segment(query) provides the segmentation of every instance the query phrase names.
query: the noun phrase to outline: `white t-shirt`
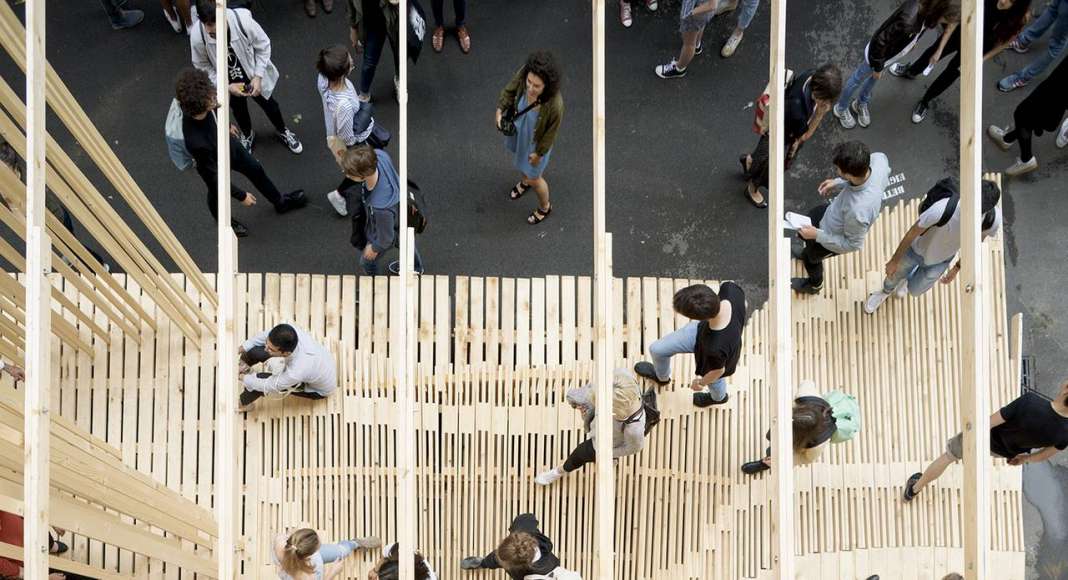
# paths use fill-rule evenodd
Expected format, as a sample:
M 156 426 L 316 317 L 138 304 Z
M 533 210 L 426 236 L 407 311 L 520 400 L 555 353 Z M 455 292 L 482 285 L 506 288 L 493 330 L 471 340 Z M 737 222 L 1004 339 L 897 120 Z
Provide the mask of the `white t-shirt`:
M 912 242 L 912 250 L 924 258 L 924 264 L 930 266 L 950 260 L 956 255 L 960 248 L 960 220 L 961 212 L 959 204 L 952 217 L 944 226 L 934 227 L 941 218 L 949 200 L 945 198 L 935 203 L 919 216 L 917 223 L 921 228 L 928 228 L 926 232 Z M 1001 205 L 995 207 L 995 217 L 992 226 L 982 232 L 982 239 L 996 234 L 1001 225 L 1002 219 Z

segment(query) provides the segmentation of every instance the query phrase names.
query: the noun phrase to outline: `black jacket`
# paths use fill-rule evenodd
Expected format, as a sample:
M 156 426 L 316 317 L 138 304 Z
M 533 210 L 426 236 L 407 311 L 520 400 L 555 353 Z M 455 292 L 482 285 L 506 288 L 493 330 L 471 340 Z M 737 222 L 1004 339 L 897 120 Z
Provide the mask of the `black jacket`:
M 880 72 L 885 68 L 886 62 L 904 50 L 923 29 L 923 23 L 919 16 L 920 4 L 919 0 L 905 0 L 876 31 L 872 37 L 868 46 L 867 53 L 868 63 L 875 72 Z
M 538 521 L 534 515 L 527 513 L 517 517 L 510 526 L 509 532 L 525 532 L 534 537 L 537 541 L 541 557 L 529 565 L 527 569 L 508 573 L 513 580 L 522 580 L 528 574 L 548 574 L 560 566 L 560 560 L 552 553 L 553 545 L 550 539 L 543 534 L 538 528 Z M 482 561 L 480 567 L 484 569 L 497 569 L 502 568 L 497 560 L 495 552 L 491 552 Z

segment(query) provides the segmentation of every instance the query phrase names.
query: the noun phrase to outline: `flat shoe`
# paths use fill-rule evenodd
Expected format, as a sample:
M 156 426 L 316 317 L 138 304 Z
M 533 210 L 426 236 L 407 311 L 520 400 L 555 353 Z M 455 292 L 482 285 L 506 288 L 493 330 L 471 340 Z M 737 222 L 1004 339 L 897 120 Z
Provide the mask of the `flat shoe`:
M 760 202 L 758 202 L 751 196 L 747 186 L 747 188 L 743 190 L 743 194 L 747 201 L 751 204 L 758 208 L 765 209 L 769 206 L 768 205 L 766 197 Z
M 442 52 L 443 48 L 443 42 L 445 31 L 443 27 L 439 26 L 434 31 L 432 37 L 432 47 L 434 51 L 438 53 Z

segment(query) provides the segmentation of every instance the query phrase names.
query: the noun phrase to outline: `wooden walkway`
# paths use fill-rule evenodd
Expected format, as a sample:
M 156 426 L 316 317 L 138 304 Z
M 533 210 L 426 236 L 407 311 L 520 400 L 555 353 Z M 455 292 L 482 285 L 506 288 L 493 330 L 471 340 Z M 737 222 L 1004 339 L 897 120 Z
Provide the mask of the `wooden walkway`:
M 390 278 L 250 274 L 239 277 L 238 335 L 245 336 L 290 320 L 325 340 L 338 354 L 340 390 L 326 401 L 264 400 L 243 420 L 241 464 L 243 499 L 240 509 L 244 578 L 271 578 L 269 540 L 283 526 L 307 525 L 321 530 L 327 541 L 367 535 L 395 539 L 395 501 L 417 501 L 420 545 L 443 580 L 492 577 L 459 571 L 458 559 L 493 549 L 512 517 L 527 510 L 536 513 L 565 563 L 592 578 L 594 470 L 587 468 L 544 490 L 533 485 L 533 475 L 560 462 L 583 437 L 577 414 L 564 403 L 564 392 L 591 377 L 593 292 L 590 278 L 560 277 L 513 279 L 425 276 L 418 279 L 417 498 L 395 498 L 394 391 L 389 353 Z M 880 282 L 884 261 L 915 216 L 915 203 L 883 212 L 863 252 L 829 260 L 824 295 L 794 299 L 795 377 L 814 380 L 822 393 L 837 388 L 858 396 L 866 422 L 857 440 L 832 447 L 817 464 L 796 469 L 795 529 L 801 578 L 937 579 L 962 563 L 959 465 L 908 507 L 899 500 L 903 481 L 940 453 L 947 438 L 956 432 L 957 284 L 937 287 L 923 297 L 888 301 L 874 317 L 862 313 L 862 300 Z M 769 425 L 765 354 L 766 314 L 758 308 L 747 323 L 743 360 L 731 382 L 731 402 L 722 408 L 697 409 L 689 402 L 693 357 L 676 357 L 673 384 L 659 393 L 663 418 L 640 455 L 617 462 L 617 579 L 770 578 L 768 478 L 741 475 L 740 463 L 759 457 Z M 58 385 L 53 391 L 60 413 L 118 448 L 124 461 L 207 508 L 213 506 L 214 351 L 200 351 L 160 314 L 157 329 L 138 345 L 113 325 L 110 350 L 98 343 L 93 357 L 52 340 Z M 644 278 L 614 281 L 618 364 L 630 366 L 654 339 L 686 322 L 670 310 L 673 292 L 692 281 Z M 997 460 L 993 471 L 993 576 L 1010 580 L 1024 577 L 1020 470 Z M 986 243 L 991 297 L 992 407 L 996 408 L 1019 394 L 1009 355 L 1001 240 Z M 142 572 L 132 556 L 80 539 L 74 542 L 73 557 L 126 572 Z M 348 578 L 365 578 L 375 554 L 351 559 Z M 57 278 L 57 287 L 92 315 L 93 304 Z M 152 570 L 151 577 L 178 578 L 177 570 Z M 70 317 L 87 341 L 91 330 Z M 141 297 L 149 313 L 156 315 L 150 299 Z M 124 285 L 141 296 L 131 279 Z

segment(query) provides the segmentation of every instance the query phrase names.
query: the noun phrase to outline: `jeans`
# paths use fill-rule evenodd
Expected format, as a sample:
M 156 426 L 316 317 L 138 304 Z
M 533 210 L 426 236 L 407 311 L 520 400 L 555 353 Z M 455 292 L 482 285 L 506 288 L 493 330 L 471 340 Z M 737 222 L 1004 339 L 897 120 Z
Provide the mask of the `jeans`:
M 466 18 L 467 0 L 452 0 L 455 17 L 455 24 L 457 28 L 465 25 Z M 444 0 L 431 0 L 432 10 L 436 26 L 443 26 L 444 18 Z
M 804 240 L 804 248 L 802 252 L 802 261 L 811 284 L 818 287 L 823 285 L 824 271 L 823 261 L 827 258 L 838 254 L 826 248 L 814 240 Z M 824 203 L 809 210 L 808 215 L 812 221 L 814 227 L 818 228 L 829 203 Z
M 377 2 L 364 2 L 364 11 L 366 35 L 358 91 L 362 95 L 369 95 L 371 86 L 385 43 L 389 40 L 393 54 L 395 70 L 399 72 L 399 55 L 395 35 L 391 35 L 387 29 L 385 19 Z M 400 22 L 406 22 L 403 18 Z
M 373 276 L 379 274 L 379 263 L 385 254 L 385 252 L 379 253 L 374 260 L 367 260 L 361 251 L 359 260 L 360 266 L 366 275 Z M 413 246 L 413 268 L 415 272 L 423 272 L 423 266 L 418 248 Z M 393 247 L 398 248 L 399 237 L 394 243 Z
M 866 104 L 870 103 L 872 91 L 877 80 L 873 75 L 873 70 L 864 57 L 861 62 L 846 83 L 836 107 L 839 110 L 844 110 L 849 106 L 855 92 L 859 89 L 859 93 L 857 99 L 861 104 Z
M 239 97 L 230 95 L 230 103 L 236 122 L 244 135 L 250 135 L 251 127 L 251 121 L 248 108 L 248 98 L 253 99 L 265 113 L 277 132 L 282 133 L 286 132 L 286 125 L 277 102 L 273 97 L 268 99 L 262 96 L 250 97 Z
M 746 30 L 750 25 L 756 13 L 760 0 L 740 0 L 740 5 L 738 15 L 737 27 L 742 30 Z
M 350 540 L 346 540 L 335 544 L 320 544 L 319 552 L 322 557 L 324 564 L 328 564 L 335 561 L 345 558 L 358 548 L 356 542 Z
M 923 258 L 910 247 L 902 259 L 894 275 L 884 278 L 882 293 L 891 294 L 901 282 L 906 281 L 909 293 L 913 296 L 918 296 L 930 290 L 949 267 L 953 259 L 931 265 L 926 265 Z
M 1068 0 L 1052 0 L 1040 16 L 1018 36 L 1018 41 L 1024 46 L 1029 46 L 1052 27 L 1052 32 L 1047 50 L 1016 75 L 1021 80 L 1028 82 L 1040 74 L 1052 63 L 1056 60 L 1068 42 Z
M 661 380 L 668 380 L 670 376 L 670 358 L 676 354 L 693 353 L 695 349 L 699 321 L 691 321 L 690 323 L 652 343 L 649 350 L 657 377 Z M 725 378 L 720 378 L 708 386 L 708 391 L 716 401 L 721 401 L 726 397 L 728 384 Z

